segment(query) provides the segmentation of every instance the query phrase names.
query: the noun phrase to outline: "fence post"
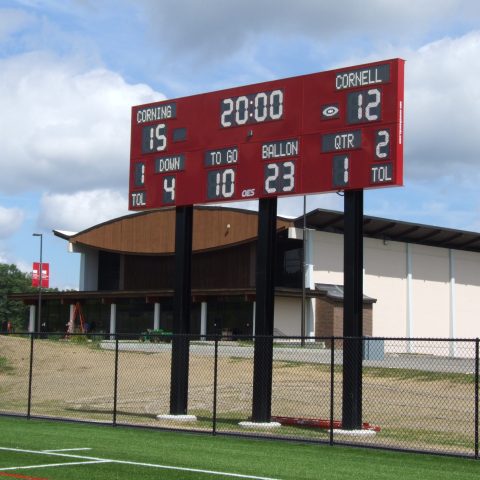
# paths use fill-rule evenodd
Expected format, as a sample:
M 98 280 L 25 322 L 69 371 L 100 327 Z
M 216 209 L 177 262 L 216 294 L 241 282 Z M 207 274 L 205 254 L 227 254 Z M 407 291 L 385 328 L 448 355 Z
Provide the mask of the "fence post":
M 34 332 L 30 332 L 30 348 L 29 371 L 29 381 L 28 388 L 27 411 L 27 419 L 31 419 L 31 403 L 32 391 L 33 369 L 33 362 L 34 340 Z
M 118 385 L 118 367 L 119 347 L 118 334 L 115 334 L 115 355 L 114 374 L 114 378 L 113 413 L 113 420 L 112 422 L 113 426 L 116 426 L 117 418 L 116 420 L 117 414 L 117 407 Z
M 334 417 L 334 368 L 335 364 L 334 360 L 335 346 L 335 337 L 331 337 L 331 347 L 330 366 L 331 370 L 330 375 L 330 433 L 329 431 L 330 437 L 329 442 L 332 447 L 334 443 L 333 431 Z
M 216 434 L 217 412 L 217 404 L 218 382 L 218 337 L 216 334 L 215 338 L 214 349 L 214 374 L 213 397 L 213 413 L 212 434 L 214 435 Z
M 475 343 L 475 404 L 475 451 L 474 453 L 475 459 L 478 459 L 479 453 L 479 338 L 476 338 Z

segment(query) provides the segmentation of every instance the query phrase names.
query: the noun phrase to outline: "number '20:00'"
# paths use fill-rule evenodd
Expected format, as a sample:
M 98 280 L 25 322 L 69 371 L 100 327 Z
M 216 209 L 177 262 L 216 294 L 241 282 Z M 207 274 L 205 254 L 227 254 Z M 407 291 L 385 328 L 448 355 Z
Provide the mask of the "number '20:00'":
M 226 128 L 248 124 L 281 119 L 284 111 L 283 104 L 284 95 L 282 90 L 274 90 L 269 92 L 259 92 L 259 93 L 223 99 L 221 103 L 221 116 L 220 120 L 221 126 Z

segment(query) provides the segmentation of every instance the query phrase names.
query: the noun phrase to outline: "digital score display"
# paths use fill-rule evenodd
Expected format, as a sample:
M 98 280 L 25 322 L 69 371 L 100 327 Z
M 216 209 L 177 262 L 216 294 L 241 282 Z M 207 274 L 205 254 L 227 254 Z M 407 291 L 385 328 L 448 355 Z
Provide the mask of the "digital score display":
M 403 169 L 404 61 L 399 58 L 380 62 L 295 77 L 132 107 L 129 209 L 135 210 L 261 198 L 403 185 Z

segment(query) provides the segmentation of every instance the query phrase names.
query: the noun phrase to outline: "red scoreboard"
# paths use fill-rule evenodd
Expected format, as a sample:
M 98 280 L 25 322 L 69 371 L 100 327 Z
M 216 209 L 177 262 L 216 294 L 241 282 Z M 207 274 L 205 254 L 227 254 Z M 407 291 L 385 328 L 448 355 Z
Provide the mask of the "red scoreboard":
M 401 58 L 235 88 L 132 107 L 129 209 L 135 210 L 270 197 L 403 185 L 403 107 L 404 62 Z

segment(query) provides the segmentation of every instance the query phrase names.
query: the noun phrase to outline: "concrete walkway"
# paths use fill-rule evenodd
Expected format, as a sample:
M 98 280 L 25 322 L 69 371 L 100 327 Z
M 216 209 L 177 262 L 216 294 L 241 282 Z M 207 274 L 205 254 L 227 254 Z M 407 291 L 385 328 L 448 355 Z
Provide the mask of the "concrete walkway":
M 363 362 L 363 367 L 389 368 L 433 372 L 475 374 L 475 359 L 440 356 L 423 354 L 385 353 L 383 359 L 367 360 Z M 309 346 L 303 347 L 290 347 L 282 345 L 273 348 L 273 360 L 278 361 L 315 364 L 331 364 L 331 351 L 327 349 Z M 119 341 L 119 351 L 152 353 L 171 352 L 171 343 L 156 343 L 132 341 Z M 223 341 L 218 344 L 218 357 L 250 358 L 253 362 L 253 345 L 242 345 L 235 342 Z M 190 344 L 190 355 L 213 356 L 215 351 L 214 342 L 207 341 L 203 342 L 195 341 Z M 340 349 L 334 352 L 334 363 L 340 366 L 343 362 L 343 353 Z M 115 341 L 107 340 L 100 343 L 102 349 L 115 350 Z M 382 354 L 376 356 L 381 358 Z

